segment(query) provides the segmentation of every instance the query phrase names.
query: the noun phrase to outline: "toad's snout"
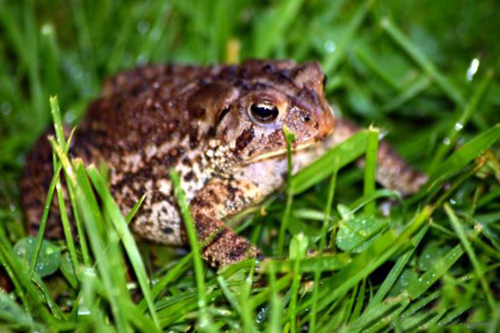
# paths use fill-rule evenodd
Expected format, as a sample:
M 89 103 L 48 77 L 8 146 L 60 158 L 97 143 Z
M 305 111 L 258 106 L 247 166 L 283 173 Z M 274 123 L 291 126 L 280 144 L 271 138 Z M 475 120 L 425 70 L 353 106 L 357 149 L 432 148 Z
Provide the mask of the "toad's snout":
M 321 110 L 321 115 L 317 118 L 319 118 L 318 126 L 318 139 L 321 139 L 329 135 L 334 131 L 335 125 L 335 121 L 332 109 L 329 105 L 325 105 Z

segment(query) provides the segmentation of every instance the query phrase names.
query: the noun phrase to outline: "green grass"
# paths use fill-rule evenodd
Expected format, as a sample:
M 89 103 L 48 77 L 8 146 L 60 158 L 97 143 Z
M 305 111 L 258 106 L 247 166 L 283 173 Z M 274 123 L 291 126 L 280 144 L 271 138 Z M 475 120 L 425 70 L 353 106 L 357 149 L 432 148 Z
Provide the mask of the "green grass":
M 496 1 L 356 1 L 298 0 L 256 1 L 94 1 L 0 0 L 0 264 L 0 326 L 9 330 L 188 331 L 257 331 L 366 332 L 441 330 L 497 332 L 500 326 L 500 131 L 499 30 Z M 269 259 L 259 265 L 250 259 L 217 273 L 202 262 L 196 245 L 187 255 L 176 250 L 135 240 L 127 227 L 139 204 L 124 218 L 107 188 L 103 171 L 67 157 L 68 138 L 63 135 L 62 121 L 76 127 L 90 101 L 98 96 L 102 82 L 113 73 L 146 62 L 163 63 L 169 61 L 200 64 L 248 59 L 254 57 L 290 58 L 297 61 L 318 60 L 328 75 L 327 98 L 348 117 L 367 127 L 374 125 L 411 164 L 429 173 L 430 180 L 419 193 L 409 198 L 400 198 L 397 193 L 376 187 L 374 179 L 378 130 L 364 130 L 332 150 L 314 164 L 289 179 L 285 193 L 273 196 L 260 208 L 242 216 L 237 230 L 258 245 Z M 56 135 L 53 139 L 55 176 L 50 191 L 59 200 L 66 239 L 51 243 L 41 238 L 26 238 L 25 219 L 19 207 L 19 180 L 25 154 L 43 130 L 54 123 Z M 176 191 L 193 245 L 196 237 L 189 226 L 189 211 L 179 186 Z M 74 211 L 79 242 L 72 238 L 66 216 L 69 209 Z M 394 203 L 389 216 L 382 216 L 379 206 L 390 199 Z M 60 178 L 67 184 L 71 206 L 66 208 Z M 365 170 L 358 170 L 352 162 L 365 154 Z

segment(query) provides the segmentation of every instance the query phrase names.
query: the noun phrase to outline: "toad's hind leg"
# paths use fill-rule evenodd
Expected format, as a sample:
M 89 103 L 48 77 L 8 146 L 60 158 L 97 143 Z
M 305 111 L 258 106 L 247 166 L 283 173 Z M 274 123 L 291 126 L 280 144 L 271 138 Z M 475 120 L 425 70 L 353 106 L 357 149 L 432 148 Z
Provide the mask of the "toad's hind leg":
M 192 200 L 190 205 L 198 235 L 199 240 L 202 244 L 202 257 L 209 262 L 210 266 L 221 268 L 252 257 L 261 257 L 260 251 L 245 238 L 236 234 L 235 232 L 223 223 L 222 219 L 237 213 L 247 206 L 250 203 L 258 201 L 259 197 L 255 189 L 253 184 L 235 180 L 221 179 L 212 179 L 202 190 L 200 190 Z
M 417 192 L 428 180 L 428 175 L 411 168 L 409 164 L 385 141 L 380 141 L 379 146 L 377 160 L 377 167 L 376 178 L 379 183 L 383 186 L 390 189 L 399 191 L 403 196 L 407 196 Z M 351 121 L 344 119 L 338 119 L 334 133 L 325 142 L 327 147 L 319 147 L 328 149 L 341 143 L 361 129 Z M 364 159 L 361 159 L 357 164 L 364 167 Z

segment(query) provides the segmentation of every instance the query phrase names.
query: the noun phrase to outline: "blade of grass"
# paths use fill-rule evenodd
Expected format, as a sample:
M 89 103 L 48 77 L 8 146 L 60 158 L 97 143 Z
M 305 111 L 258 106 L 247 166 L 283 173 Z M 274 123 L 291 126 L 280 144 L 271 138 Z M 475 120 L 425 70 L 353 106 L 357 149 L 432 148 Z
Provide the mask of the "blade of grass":
M 331 149 L 316 161 L 295 175 L 290 182 L 295 194 L 301 193 L 329 176 L 332 172 L 331 166 L 334 164 L 336 159 L 338 159 L 338 167 L 339 171 L 341 168 L 354 161 L 366 151 L 368 132 L 367 130 L 362 130 L 340 144 Z
M 168 284 L 169 284 L 176 279 L 182 274 L 183 274 L 188 267 L 187 265 L 192 259 L 192 252 L 181 259 L 173 268 L 169 269 L 166 275 L 161 278 L 159 282 L 155 284 L 153 288 L 151 293 L 153 300 L 157 298 L 161 292 L 165 290 Z M 141 311 L 145 311 L 147 307 L 147 304 L 144 298 L 140 303 L 138 307 Z
M 98 226 L 104 227 L 105 225 L 91 186 L 86 175 L 82 160 L 74 160 L 75 169 L 72 165 L 60 146 L 55 142 L 54 138 L 50 138 L 50 142 L 60 161 L 64 169 L 67 176 L 67 180 L 71 182 L 75 189 L 77 201 L 85 223 L 93 253 L 96 257 L 96 262 L 104 285 L 106 289 L 112 312 L 118 329 L 124 331 L 129 327 L 124 310 L 120 305 L 120 298 L 130 298 L 124 278 L 125 272 L 121 259 L 121 255 L 117 245 L 113 246 L 115 243 L 110 241 L 106 247 L 102 238 L 105 234 L 109 237 L 114 237 L 113 233 L 104 233 Z
M 72 233 L 71 230 L 67 212 L 66 207 L 62 186 L 60 180 L 58 180 L 56 186 L 57 195 L 59 207 L 63 229 L 64 234 L 68 248 L 69 253 L 74 272 L 78 271 L 79 264 Z
M 461 315 L 470 309 L 475 305 L 473 304 L 466 304 L 456 308 L 456 309 L 447 314 L 444 318 L 441 318 L 437 324 L 437 327 L 443 327 L 447 325 L 453 321 L 453 320 Z
M 41 40 L 43 55 L 42 59 L 44 60 L 43 66 L 44 68 L 44 83 L 49 94 L 55 94 L 61 91 L 61 76 L 59 70 L 60 56 L 59 47 L 57 43 L 54 27 L 50 24 L 44 24 L 41 29 Z
M 241 305 L 245 305 L 248 299 L 250 298 L 253 281 L 255 270 L 256 261 L 251 259 L 250 263 L 251 265 L 247 275 L 240 288 L 239 301 Z M 251 308 L 246 306 L 241 306 L 241 312 L 244 328 L 245 331 L 256 332 L 257 330 L 254 321 L 255 315 Z
M 199 326 L 201 330 L 212 331 L 216 329 L 212 326 L 211 319 L 207 311 L 207 302 L 203 268 L 203 266 L 200 249 L 196 231 L 194 224 L 184 192 L 181 186 L 179 175 L 176 171 L 171 170 L 169 174 L 173 185 L 176 198 L 179 205 L 182 217 L 185 225 L 186 231 L 193 256 L 193 261 L 198 292 L 198 305 L 200 312 Z
M 358 47 L 354 50 L 356 55 L 363 64 L 379 78 L 391 88 L 396 91 L 400 91 L 402 88 L 400 84 L 390 75 L 388 73 L 384 68 L 380 66 L 380 60 L 373 56 L 372 52 L 365 47 Z
M 410 259 L 429 228 L 429 225 L 425 225 L 411 240 L 411 248 L 398 259 L 375 295 L 370 301 L 367 306 L 365 313 L 369 313 L 371 309 L 374 310 L 382 303 L 384 298 L 388 293 L 392 287 Z
M 75 222 L 80 247 L 83 259 L 83 262 L 86 267 L 90 267 L 92 262 L 89 251 L 87 242 L 87 238 L 85 234 L 79 211 L 78 210 L 77 202 L 74 189 L 73 184 L 68 181 L 66 182 L 71 204 L 73 215 Z
M 268 287 L 258 294 L 251 297 L 248 303 L 250 308 L 254 309 L 261 305 L 266 301 L 267 301 L 271 292 Z M 275 290 L 272 290 L 278 292 L 289 286 L 291 281 L 292 281 L 292 276 L 291 274 L 287 274 L 278 280 L 275 285 Z
M 401 194 L 396 191 L 385 189 L 379 189 L 368 195 L 365 195 L 358 199 L 356 201 L 349 205 L 349 208 L 352 213 L 354 213 L 369 203 L 377 199 L 382 198 L 388 198 L 400 201 L 402 200 Z
M 379 134 L 379 130 L 375 128 L 370 128 L 368 131 L 366 150 L 365 175 L 364 176 L 364 196 L 370 196 L 375 193 L 376 181 L 377 162 L 378 146 Z M 364 209 L 364 213 L 368 215 L 373 215 L 376 211 L 376 205 L 375 201 L 371 201 L 365 205 Z
M 141 47 L 139 48 L 140 52 L 138 55 L 137 60 L 138 62 L 143 63 L 150 62 L 154 55 L 154 53 L 158 47 L 158 43 L 161 39 L 163 35 L 167 34 L 168 29 L 165 29 L 165 18 L 170 10 L 171 4 L 170 2 L 156 2 L 157 7 L 155 13 L 155 18 L 151 28 L 147 35 L 142 39 Z
M 426 291 L 440 278 L 445 274 L 458 259 L 462 256 L 464 252 L 461 246 L 458 245 L 451 250 L 432 267 L 423 274 L 420 278 L 416 280 L 411 282 L 407 287 L 403 293 L 408 295 L 412 299 L 416 299 L 422 295 Z
M 365 19 L 368 13 L 375 2 L 375 0 L 366 0 L 359 8 L 353 16 L 353 17 L 348 24 L 346 29 L 343 31 L 341 39 L 336 44 L 335 51 L 331 57 L 328 53 L 328 57 L 324 60 L 323 64 L 323 68 L 324 72 L 330 75 L 334 73 L 339 65 L 343 60 L 347 51 L 350 46 L 354 45 L 355 36 Z
M 333 170 L 328 191 L 328 195 L 325 208 L 325 214 L 321 234 L 320 244 L 319 251 L 319 256 L 322 257 L 324 252 L 324 249 L 326 245 L 326 240 L 331 212 L 332 208 L 333 200 L 335 193 L 335 188 L 337 179 L 338 169 L 338 158 L 333 165 Z M 321 275 L 320 264 L 318 263 L 315 268 L 314 283 L 312 299 L 311 314 L 311 318 L 309 324 L 309 332 L 315 332 L 316 327 L 317 307 L 319 287 L 319 282 Z M 332 234 L 332 238 L 336 238 L 333 232 Z
M 246 315 L 242 310 L 242 306 L 245 307 L 244 299 L 240 298 L 240 303 L 236 296 L 231 292 L 224 279 L 220 274 L 217 278 L 218 283 L 221 287 L 222 291 L 232 307 L 239 315 L 242 318 L 245 332 L 258 332 L 258 331 L 254 323 L 252 315 Z
M 432 212 L 431 207 L 425 207 L 424 210 L 415 216 L 403 233 L 398 236 L 391 230 L 390 230 L 379 236 L 375 242 L 367 249 L 359 255 L 348 265 L 331 278 L 324 280 L 324 287 L 320 292 L 320 301 L 318 305 L 319 310 L 323 309 L 330 303 L 345 293 L 366 277 L 395 253 L 407 244 L 408 240 L 413 233 L 416 232 L 429 217 Z M 302 303 L 301 311 L 310 306 L 310 300 Z
M 125 219 L 128 225 L 131 222 L 135 215 L 142 205 L 148 193 L 145 193 L 134 205 L 130 211 L 126 216 Z
M 346 302 L 347 306 L 346 307 L 347 310 L 341 320 L 344 324 L 347 324 L 349 317 L 353 312 L 354 304 L 355 304 L 356 296 L 358 293 L 359 288 L 361 283 L 356 283 L 352 289 L 348 302 Z
M 121 213 L 111 194 L 107 188 L 105 181 L 95 166 L 91 165 L 87 170 L 88 174 L 91 179 L 93 184 L 104 204 L 104 209 L 113 223 L 122 241 L 139 283 L 142 292 L 148 306 L 149 312 L 156 327 L 159 331 L 160 328 L 149 285 L 148 284 L 148 279 L 143 261 L 132 234 L 125 219 Z
M 52 296 L 49 291 L 49 290 L 39 275 L 35 272 L 32 277 L 33 282 L 37 286 L 44 298 L 46 303 L 51 311 L 54 317 L 55 318 L 61 320 L 66 321 L 67 319 L 65 315 L 61 310 L 56 302 L 52 297 Z
M 253 35 L 254 39 L 254 56 L 261 58 L 269 57 L 271 52 L 278 42 L 285 37 L 286 28 L 291 24 L 294 18 L 300 9 L 304 1 L 302 0 L 282 0 L 272 9 L 272 11 L 264 14 L 255 26 L 256 28 Z M 280 14 L 278 15 L 273 15 L 273 11 Z
M 492 311 L 494 317 L 498 316 L 497 310 L 497 305 L 494 299 L 490 289 L 483 273 L 483 270 L 479 262 L 472 246 L 468 239 L 468 238 L 458 218 L 455 214 L 452 208 L 446 202 L 444 205 L 444 209 L 450 221 L 471 261 L 475 271 L 477 277 L 482 287 L 489 305 Z
M 64 197 L 60 179 L 58 179 L 57 182 L 56 187 L 63 230 L 73 267 L 74 272 L 77 272 L 78 268 L 78 260 L 69 221 Z M 55 131 L 58 143 L 67 154 L 74 131 L 71 133 L 67 146 L 66 144 L 60 111 L 57 97 L 54 96 L 49 99 L 49 102 L 54 124 Z M 54 170 L 58 170 L 58 161 L 56 160 L 56 156 L 53 152 L 54 156 Z
M 437 299 L 442 295 L 441 291 L 436 291 L 425 297 L 421 299 L 420 299 L 409 306 L 407 310 L 405 310 L 397 321 L 397 322 L 393 323 L 393 325 L 395 324 L 399 324 L 404 327 L 403 322 L 406 320 L 417 313 L 417 312 L 425 307 L 430 303 Z
M 463 97 L 461 92 L 445 77 L 437 70 L 433 64 L 393 23 L 388 17 L 381 19 L 380 25 L 394 41 L 398 46 L 402 48 L 419 67 L 431 77 L 437 84 L 456 104 L 461 105 L 463 104 Z
M 286 195 L 286 204 L 285 209 L 280 227 L 278 239 L 278 249 L 277 253 L 278 257 L 282 257 L 283 253 L 285 238 L 286 231 L 289 223 L 292 205 L 293 201 L 294 189 L 292 179 L 292 167 L 293 169 L 292 160 L 292 143 L 295 139 L 295 135 L 289 131 L 289 130 L 285 125 L 282 130 L 286 140 L 287 156 L 287 172 Z
M 409 101 L 415 98 L 430 87 L 432 83 L 432 79 L 427 75 L 423 75 L 423 76 L 413 82 L 411 86 L 408 87 L 399 94 L 392 99 L 387 102 L 381 109 L 386 112 L 390 112 L 396 110 L 402 106 Z
M 276 288 L 276 271 L 272 262 L 270 263 L 269 270 L 269 289 L 271 290 L 270 309 L 270 318 L 269 323 L 268 332 L 278 332 L 282 331 L 281 323 L 282 319 L 282 304 L 280 300 L 278 292 Z
M 35 245 L 35 249 L 30 267 L 28 273 L 30 277 L 33 275 L 38 259 L 39 253 L 41 248 L 46 226 L 48 216 L 52 202 L 53 194 L 59 180 L 60 173 L 62 169 L 62 163 L 54 163 L 54 173 L 48 190 L 43 212 L 37 236 Z M 56 103 L 52 109 L 55 114 L 54 119 L 57 119 L 59 125 L 55 125 L 55 127 L 59 127 L 60 134 L 63 138 L 64 143 L 64 137 L 62 133 L 62 129 L 61 125 L 60 118 L 61 117 L 57 118 L 58 112 L 57 100 L 55 100 L 55 104 Z M 49 141 L 52 139 L 49 137 Z M 56 133 L 58 130 L 56 128 Z M 67 150 L 65 153 L 67 154 Z
M 472 96 L 464 107 L 460 116 L 456 123 L 454 123 L 443 141 L 434 155 L 431 165 L 429 166 L 428 173 L 432 175 L 438 168 L 444 157 L 454 146 L 460 132 L 467 124 L 472 116 L 479 108 L 486 95 L 491 82 L 493 75 L 492 71 L 488 71 L 488 72 L 472 94 Z
M 290 319 L 289 324 L 291 333 L 295 333 L 297 330 L 297 321 L 296 317 L 297 313 L 297 300 L 298 296 L 301 277 L 300 269 L 299 269 L 301 260 L 305 257 L 307 249 L 308 242 L 308 238 L 301 233 L 294 236 L 290 244 L 290 259 L 294 260 L 293 271 L 293 277 L 291 291 L 291 296 L 289 310 L 290 315 Z
M 366 277 L 361 283 L 361 287 L 358 293 L 358 295 L 356 301 L 355 306 L 349 319 L 349 322 L 352 322 L 356 320 L 359 316 L 362 308 L 364 304 L 366 287 Z
M 319 270 L 319 273 L 339 270 L 349 264 L 352 260 L 351 256 L 347 253 L 333 254 L 319 254 L 319 253 L 308 257 L 301 260 L 299 266 L 299 271 L 302 273 L 310 273 Z M 277 273 L 288 273 L 293 272 L 294 260 L 278 260 L 266 259 L 261 266 L 261 272 L 269 273 L 270 266 L 273 265 Z
M 86 68 L 91 80 L 91 84 L 88 86 L 97 86 L 96 84 L 98 75 L 97 74 L 97 70 L 95 62 L 94 48 L 90 31 L 90 27 L 87 20 L 85 7 L 82 0 L 71 0 L 70 5 L 71 13 L 76 24 L 76 28 L 77 32 L 76 37 L 80 47 L 81 52 L 85 57 L 85 64 Z
M 347 327 L 350 332 L 375 332 L 379 331 L 384 327 L 388 325 L 404 311 L 411 302 L 407 299 L 394 299 L 381 303 L 369 313 L 366 312 L 354 322 Z
M 37 133 L 44 128 L 48 121 L 48 115 L 46 111 L 45 103 L 46 99 L 44 90 L 40 78 L 39 51 L 39 46 L 37 26 L 35 18 L 35 8 L 34 1 L 25 1 L 23 8 L 23 16 L 25 27 L 25 34 L 23 42 L 23 48 L 27 51 L 28 67 L 28 75 L 30 87 L 30 93 L 32 100 L 32 106 L 38 117 L 38 122 L 35 123 Z
M 28 277 L 32 277 L 37 263 L 40 250 L 42 245 L 43 237 L 45 230 L 48 216 L 50 209 L 55 188 L 58 181 L 59 175 L 63 166 L 59 165 L 53 176 L 48 190 L 41 221 L 39 227 L 35 245 L 35 249 L 33 253 L 33 257 L 28 272 Z
M 442 163 L 440 165 L 433 174 L 428 182 L 432 186 L 443 181 L 444 180 L 453 175 L 465 167 L 485 150 L 487 149 L 500 138 L 500 124 L 497 124 L 490 129 L 478 135 L 458 149 L 457 151 Z

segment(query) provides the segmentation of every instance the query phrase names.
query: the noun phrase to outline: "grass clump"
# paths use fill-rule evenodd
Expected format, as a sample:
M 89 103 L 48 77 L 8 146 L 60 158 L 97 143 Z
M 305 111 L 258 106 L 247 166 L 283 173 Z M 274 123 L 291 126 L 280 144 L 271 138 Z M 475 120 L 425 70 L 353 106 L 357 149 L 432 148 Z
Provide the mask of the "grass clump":
M 417 1 L 292 1 L 256 2 L 219 0 L 214 2 L 200 1 L 34 1 L 0 2 L 0 263 L 0 324 L 10 330 L 187 331 L 262 331 L 359 332 L 473 329 L 495 332 L 499 329 L 500 205 L 500 148 L 500 85 L 496 75 L 500 50 L 495 37 L 500 25 L 495 18 L 496 1 L 463 1 L 462 5 L 443 0 L 424 4 Z M 291 58 L 297 61 L 319 60 L 328 76 L 327 97 L 347 117 L 389 133 L 387 138 L 409 162 L 427 172 L 431 179 L 418 194 L 406 199 L 391 191 L 376 188 L 374 178 L 378 130 L 371 128 L 355 135 L 288 181 L 286 195 L 274 195 L 261 210 L 251 211 L 236 229 L 257 244 L 270 259 L 258 265 L 252 261 L 242 262 L 218 274 L 203 264 L 195 245 L 189 254 L 135 240 L 127 226 L 137 208 L 125 217 L 121 215 L 100 171 L 66 155 L 71 137 L 65 138 L 61 123 L 78 124 L 89 101 L 98 96 L 102 81 L 117 71 L 148 62 L 189 62 L 199 64 L 247 59 L 253 57 Z M 55 125 L 56 136 L 52 140 L 55 174 L 49 191 L 59 199 L 66 238 L 55 243 L 42 238 L 46 212 L 37 238 L 27 238 L 19 202 L 18 184 L 24 155 L 44 128 Z M 80 241 L 74 243 L 66 216 L 72 208 Z M 379 207 L 388 199 L 396 202 L 388 216 L 382 215 Z M 365 154 L 365 170 L 355 169 L 352 162 Z M 66 207 L 61 184 L 64 178 L 72 207 Z M 181 190 L 177 192 L 180 205 L 186 205 Z M 182 210 L 188 222 L 189 210 Z

